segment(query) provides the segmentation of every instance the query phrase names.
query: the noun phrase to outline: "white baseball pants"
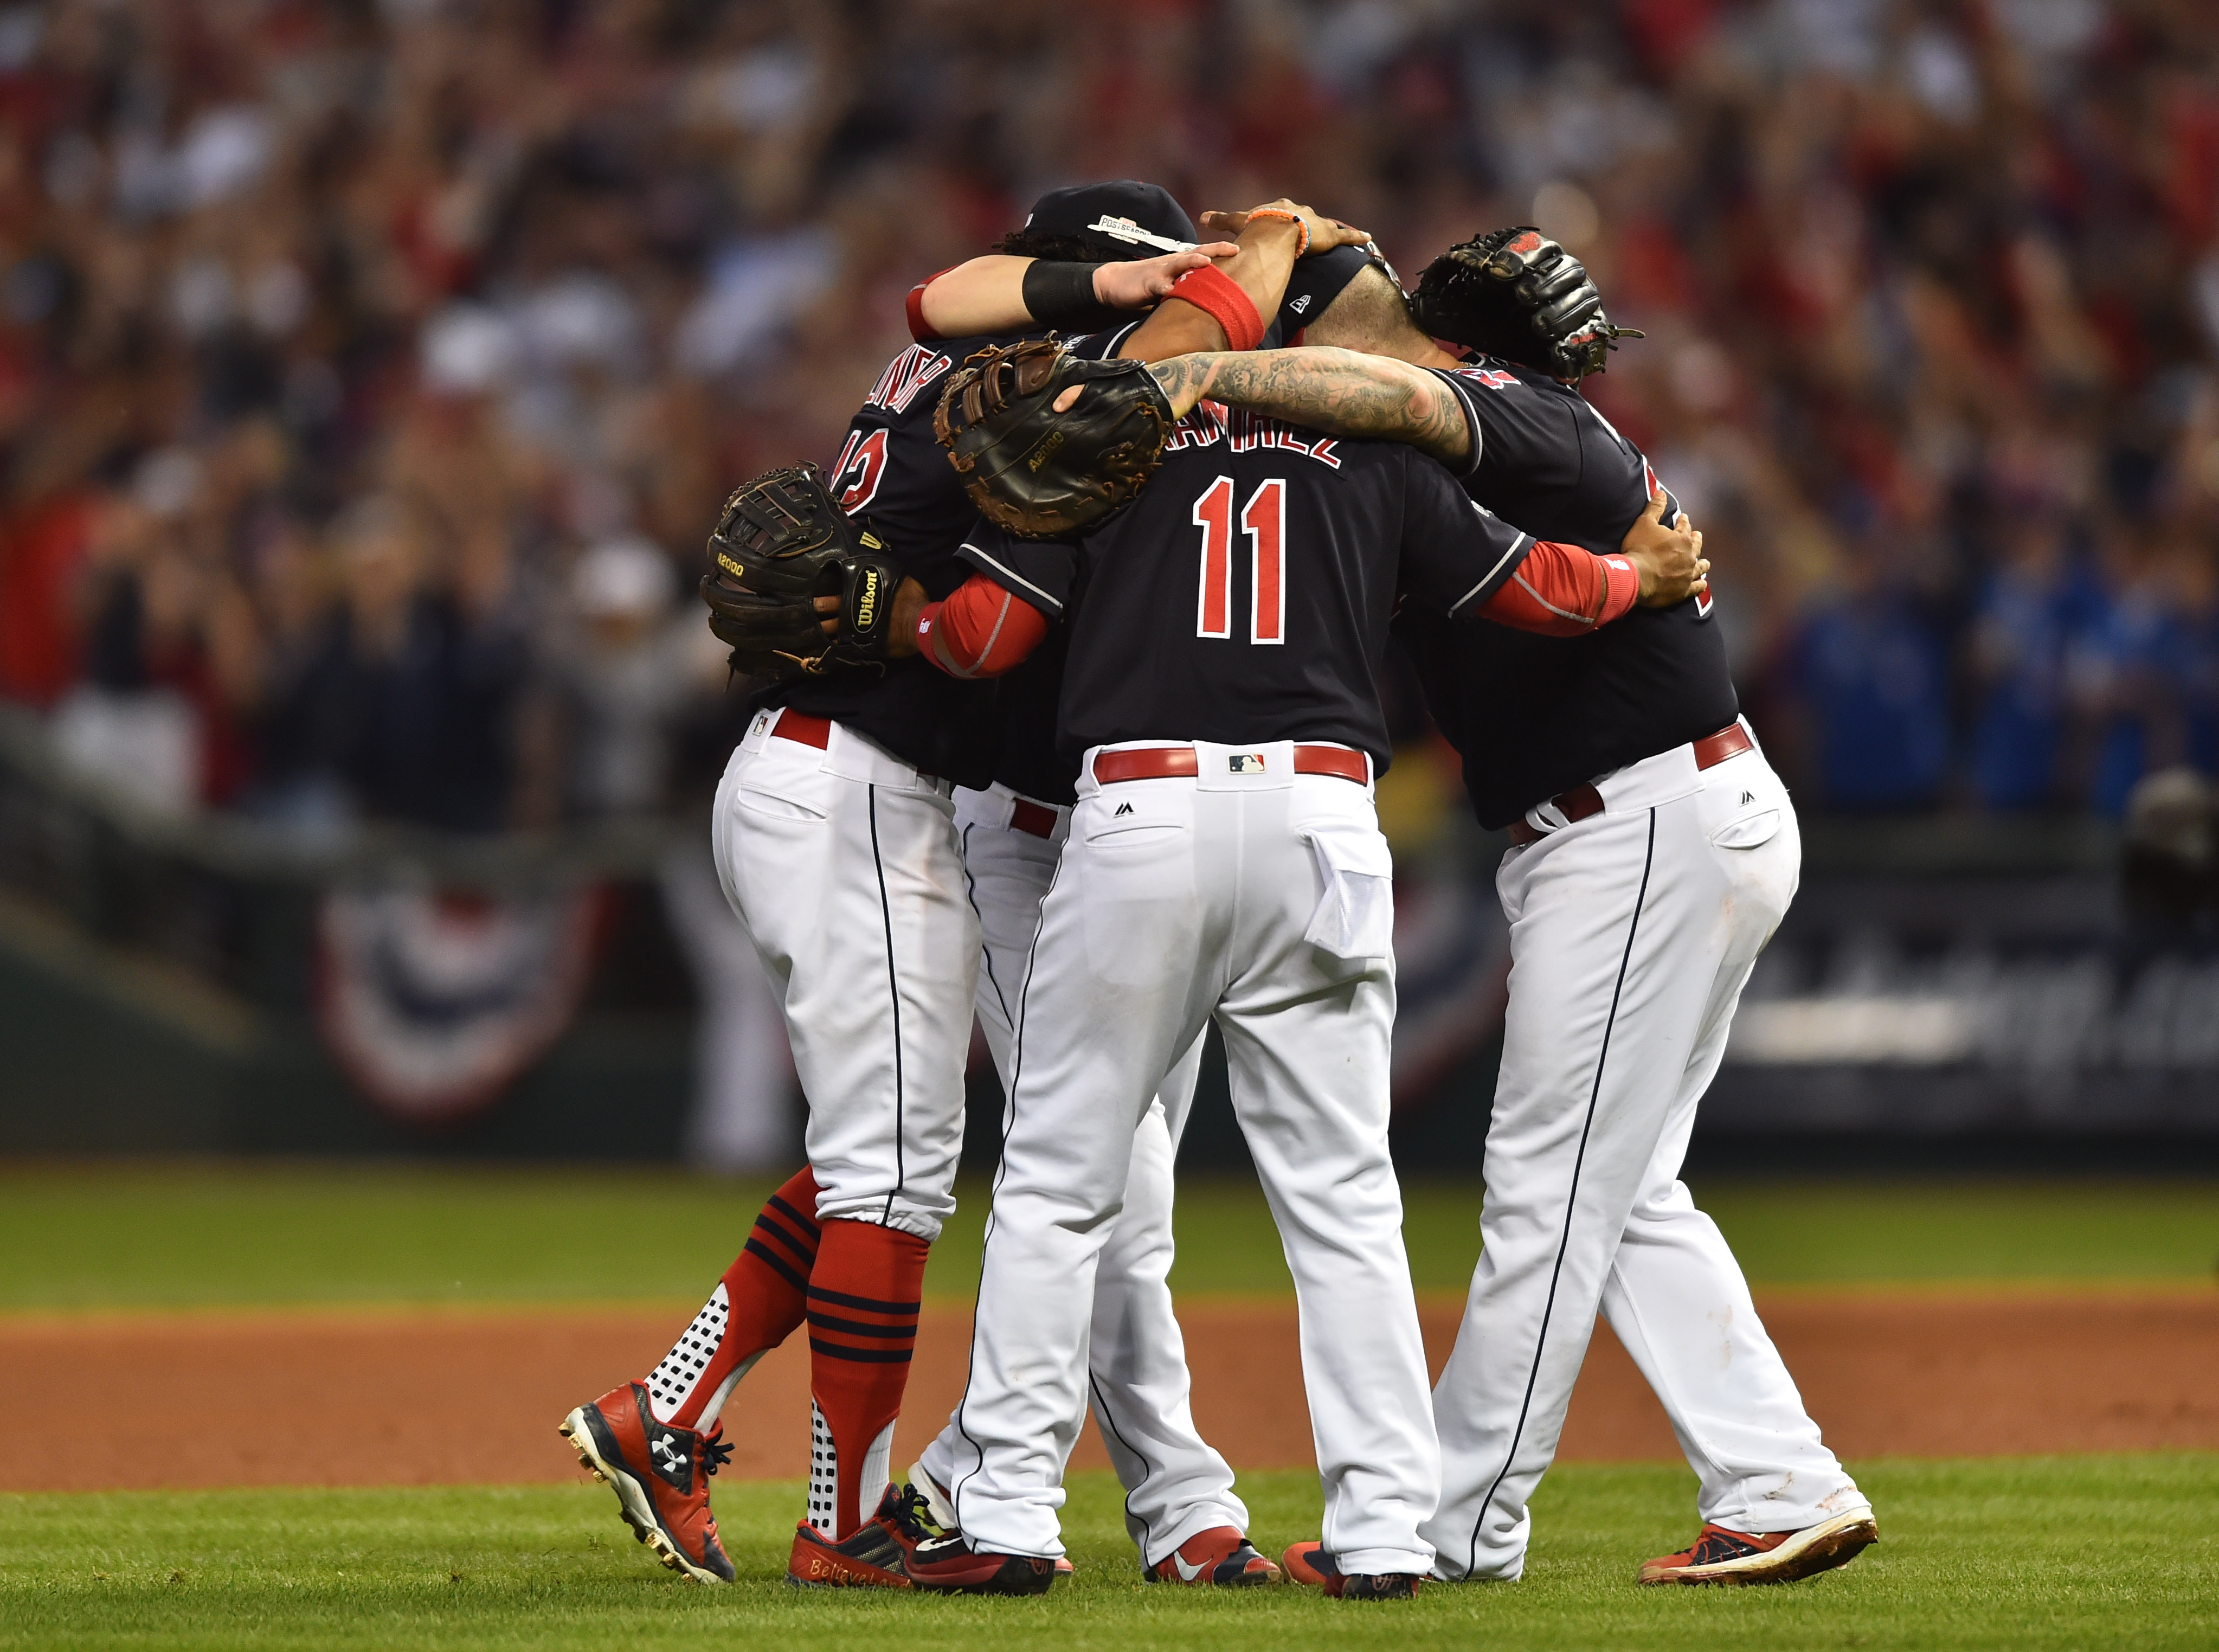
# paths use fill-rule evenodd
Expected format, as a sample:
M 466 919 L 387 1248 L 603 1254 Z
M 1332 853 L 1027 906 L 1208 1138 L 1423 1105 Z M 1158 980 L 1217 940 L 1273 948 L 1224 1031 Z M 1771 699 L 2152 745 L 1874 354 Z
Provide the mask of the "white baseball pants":
M 969 1386 L 956 1414 L 955 1511 L 970 1541 L 991 1552 L 1058 1555 L 1062 1470 L 1085 1416 L 1089 1334 L 1098 1264 L 1128 1187 L 1136 1129 L 1164 1078 L 1215 1017 L 1228 1048 L 1233 1102 L 1279 1229 L 1299 1301 L 1302 1363 L 1325 1498 L 1324 1541 L 1346 1570 L 1424 1572 L 1433 1559 L 1418 1527 L 1434 1510 L 1439 1475 L 1415 1305 L 1401 1235 L 1402 1201 L 1388 1151 L 1389 1051 L 1393 1011 L 1391 862 L 1366 787 L 1327 775 L 1296 775 L 1288 742 L 1248 751 L 1197 742 L 1197 777 L 1097 784 L 1088 766 L 1019 1000 L 1010 1122 L 986 1244 Z
M 1866 1503 L 1828 1448 L 1758 1318 L 1735 1258 L 1678 1179 L 1699 1101 L 1719 1067 L 1733 1011 L 1757 955 L 1786 911 L 1799 880 L 1799 833 L 1786 788 L 1754 749 L 1701 771 L 1685 746 L 1599 779 L 1606 810 L 1570 825 L 1546 804 L 1526 817 L 1545 836 L 1506 854 L 1496 884 L 1510 926 L 1513 964 L 1503 1058 L 1485 1154 L 1484 1246 L 1454 1351 L 1433 1395 L 1445 1468 L 1441 1507 L 1424 1530 L 1447 1578 L 1515 1579 L 1522 1570 L 1530 1532 L 1529 1497 L 1551 1462 L 1599 1308 L 1656 1393 L 1700 1481 L 1700 1517 L 1744 1532 L 1796 1530 Z
M 837 723 L 823 750 L 777 735 L 778 711 L 759 713 L 730 761 L 717 796 L 712 843 L 720 885 L 757 949 L 784 1015 L 796 1071 L 808 1103 L 805 1149 L 819 1187 L 817 1217 L 875 1222 L 932 1240 L 954 1207 L 953 1186 L 961 1143 L 967 1059 L 978 958 L 978 922 L 967 896 L 948 783 L 930 778 Z
M 1190 1410 L 1190 1382 L 1167 1278 L 1173 1258 L 1173 1171 L 1177 1148 L 1194 1096 L 1203 1046 L 1198 1037 L 1165 1079 L 1140 1121 L 1121 1212 L 1100 1252 L 1091 1324 L 1089 1394 L 1100 1432 L 1126 1493 L 1128 1529 L 1147 1566 L 1155 1565 L 1198 1531 L 1229 1525 L 1246 1531 L 1249 1522 L 1228 1465 L 1197 1433 Z M 1070 810 L 1029 804 L 1055 821 L 1047 838 L 1021 830 L 1011 823 L 1020 799 L 1004 786 L 984 792 L 959 788 L 954 796 L 957 825 L 983 939 L 977 1014 L 1005 1091 L 1011 1093 L 1015 1011 L 1049 885 L 1067 833 Z M 962 1443 L 953 1419 L 922 1455 L 925 1471 L 942 1487 L 954 1484 Z

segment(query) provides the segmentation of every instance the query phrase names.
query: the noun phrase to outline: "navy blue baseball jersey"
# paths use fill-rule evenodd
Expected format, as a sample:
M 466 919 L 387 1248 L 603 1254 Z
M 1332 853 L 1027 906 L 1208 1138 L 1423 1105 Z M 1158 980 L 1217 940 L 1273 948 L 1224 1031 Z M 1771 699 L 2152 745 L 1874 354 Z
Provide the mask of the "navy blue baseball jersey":
M 965 558 L 1052 618 L 1069 612 L 1058 741 L 1067 757 L 1101 743 L 1153 738 L 1243 743 L 1291 739 L 1333 742 L 1366 751 L 1383 772 L 1390 757 L 1377 677 L 1397 599 L 1449 619 L 1485 602 L 1521 565 L 1533 541 L 1468 499 L 1453 477 L 1431 460 L 1402 444 L 1342 440 L 1205 402 L 1174 430 L 1161 467 L 1138 500 L 1073 546 L 1021 542 L 981 532 L 964 547 Z
M 971 354 L 993 345 L 1016 342 L 1013 336 L 962 338 L 911 346 L 888 364 L 853 420 L 830 474 L 830 489 L 849 514 L 864 519 L 933 599 L 948 595 L 971 571 L 957 559 L 958 549 L 978 517 L 933 430 L 934 412 L 949 373 Z M 773 686 L 757 696 L 756 706 L 784 706 L 843 723 L 927 773 L 978 788 L 991 783 L 998 740 L 997 683 L 953 679 L 919 656 L 892 661 L 882 675 L 840 675 Z
M 1664 609 L 1638 607 L 1617 622 L 1576 638 L 1551 638 L 1491 626 L 1481 636 L 1416 606 L 1399 618 L 1395 634 L 1414 657 L 1436 724 L 1463 758 L 1465 785 L 1482 823 L 1500 829 L 1545 799 L 1598 775 L 1712 732 L 1735 720 L 1739 706 L 1707 595 Z M 1473 500 L 1540 537 L 1611 554 L 1646 505 L 1656 481 L 1645 457 L 1574 389 L 1538 369 L 1484 357 L 1467 367 L 1439 371 L 1464 403 L 1477 451 L 1463 482 Z

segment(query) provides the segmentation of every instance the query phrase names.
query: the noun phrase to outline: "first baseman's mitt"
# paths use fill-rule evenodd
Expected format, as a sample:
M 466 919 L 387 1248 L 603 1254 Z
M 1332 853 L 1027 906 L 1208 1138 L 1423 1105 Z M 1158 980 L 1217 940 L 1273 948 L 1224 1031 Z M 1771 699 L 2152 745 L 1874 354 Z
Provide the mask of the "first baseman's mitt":
M 848 517 L 831 497 L 816 465 L 774 469 L 742 486 L 730 496 L 707 547 L 712 567 L 699 586 L 714 634 L 732 647 L 731 664 L 741 674 L 785 680 L 836 673 L 883 671 L 901 568 L 867 526 Z M 837 639 L 824 636 L 813 599 L 830 594 L 841 598 Z
M 1426 267 L 1409 302 L 1414 318 L 1426 332 L 1576 380 L 1602 370 L 1617 338 L 1643 338 L 1638 331 L 1617 327 L 1604 314 L 1601 296 L 1582 264 L 1532 226 L 1500 228 L 1454 246 Z
M 1054 338 L 990 348 L 973 355 L 950 377 L 935 413 L 935 428 L 973 503 L 985 519 L 1019 538 L 1055 538 L 1079 533 L 1131 501 L 1155 470 L 1175 420 L 1168 398 L 1145 363 L 1135 360 L 1082 361 Z M 1074 406 L 1060 414 L 1052 405 L 1072 386 L 1084 387 Z

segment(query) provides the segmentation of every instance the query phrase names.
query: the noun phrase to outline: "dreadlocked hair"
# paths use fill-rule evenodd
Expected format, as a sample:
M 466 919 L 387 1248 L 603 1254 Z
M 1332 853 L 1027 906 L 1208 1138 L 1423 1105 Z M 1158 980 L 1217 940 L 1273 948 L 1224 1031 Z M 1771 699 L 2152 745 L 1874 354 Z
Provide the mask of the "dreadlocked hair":
M 1052 262 L 1099 263 L 1106 261 L 1100 251 L 1078 236 L 1046 232 L 1037 232 L 1021 228 L 1008 232 L 994 243 L 992 250 L 999 253 Z

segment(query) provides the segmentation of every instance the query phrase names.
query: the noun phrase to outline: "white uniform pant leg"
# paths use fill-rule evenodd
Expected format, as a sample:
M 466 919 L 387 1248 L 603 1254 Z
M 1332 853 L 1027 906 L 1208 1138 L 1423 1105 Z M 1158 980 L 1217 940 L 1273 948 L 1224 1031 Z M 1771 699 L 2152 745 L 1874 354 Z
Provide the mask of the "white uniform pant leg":
M 1526 1502 L 1551 1458 L 1620 1240 L 1678 1112 L 1689 1071 L 1707 1062 L 1752 963 L 1792 899 L 1800 854 L 1791 827 L 1757 847 L 1725 850 L 1710 841 L 1731 818 L 1787 808 L 1785 790 L 1754 753 L 1709 771 L 1701 790 L 1655 807 L 1598 815 L 1507 854 L 1497 882 L 1511 927 L 1513 966 L 1503 1056 L 1485 1157 L 1482 1248 L 1457 1345 L 1434 1394 L 1444 1456 L 1443 1506 L 1430 1528 L 1444 1575 L 1514 1578 L 1521 1572 L 1531 1525 Z
M 1227 1047 L 1233 1103 L 1275 1219 L 1297 1296 L 1301 1357 L 1325 1502 L 1321 1537 L 1341 1569 L 1356 1573 L 1426 1573 L 1434 1555 L 1420 1534 L 1439 1495 L 1439 1461 L 1428 1401 L 1426 1363 L 1402 1233 L 1402 1205 L 1388 1146 L 1390 1041 L 1395 1005 L 1390 860 L 1366 790 L 1338 778 L 1298 775 L 1284 789 L 1202 790 L 1199 811 L 1221 862 L 1212 870 L 1239 891 L 1240 921 L 1226 957 L 1234 972 L 1215 1015 Z M 1339 900 L 1352 908 L 1335 955 L 1304 938 L 1322 903 Z M 1322 853 L 1351 874 L 1338 890 L 1327 885 L 1317 863 Z
M 1190 1410 L 1190 1376 L 1167 1278 L 1173 1259 L 1174 1163 L 1198 1078 L 1204 1039 L 1198 1034 L 1159 1089 L 1136 1132 L 1123 1205 L 1099 1262 L 1090 1336 L 1091 1398 L 1099 1432 L 1126 1492 L 1125 1522 L 1146 1566 L 1153 1566 L 1198 1531 L 1228 1525 L 1247 1531 L 1249 1512 L 1234 1490 L 1234 1474 L 1225 1459 L 1200 1437 Z
M 1700 1484 L 1699 1518 L 1738 1531 L 1795 1531 L 1869 1503 L 1821 1438 L 1776 1348 L 1761 1323 L 1741 1269 L 1713 1220 L 1697 1208 L 1680 1175 L 1699 1102 L 1722 1062 L 1733 1013 L 1756 955 L 1737 947 L 1719 969 L 1720 1001 L 1682 1078 L 1670 1117 L 1625 1228 L 1603 1291 L 1602 1314 L 1658 1396 Z M 1775 861 L 1799 855 L 1793 810 L 1785 809 Z M 1719 856 L 1759 852 L 1714 849 Z
M 933 1240 L 954 1208 L 953 1183 L 961 1141 L 964 1072 L 977 966 L 977 933 L 945 789 L 836 724 L 827 751 L 773 736 L 761 716 L 732 757 L 718 792 L 712 842 L 721 885 L 756 947 L 783 1012 L 798 1075 L 809 1108 L 805 1144 L 819 1185 L 817 1218 L 873 1221 Z
M 1203 1028 L 1211 999 L 1201 971 L 1208 925 L 1196 897 L 1194 836 L 1178 786 L 1163 785 L 1149 804 L 1142 830 L 1114 832 L 1090 843 L 1078 821 L 1042 905 L 1039 934 L 1015 1005 L 1011 1081 L 1002 1164 L 986 1238 L 969 1380 L 955 1415 L 952 1501 L 967 1537 L 983 1550 L 1021 1555 L 1059 1555 L 1062 1471 L 1087 1409 L 1090 1330 L 1099 1258 L 1121 1209 L 1139 1127 L 1160 1083 Z
M 1197 1434 L 1190 1412 L 1190 1380 L 1166 1277 L 1172 1260 L 1173 1164 L 1198 1078 L 1204 1039 L 1199 1036 L 1164 1082 L 1137 1130 L 1123 1204 L 1098 1261 L 1090 1340 L 1089 1397 L 1108 1452 L 1126 1492 L 1126 1523 L 1146 1565 L 1155 1563 L 1197 1531 L 1228 1524 L 1246 1530 L 1248 1512 L 1233 1491 L 1232 1469 Z M 982 956 L 977 997 L 979 1021 L 1008 1095 L 1015 1005 L 1062 839 L 1049 841 L 991 823 L 1007 801 L 958 791 L 957 814 L 972 896 L 980 919 Z M 921 1456 L 925 1472 L 942 1487 L 953 1484 L 961 1441 L 952 1419 Z

